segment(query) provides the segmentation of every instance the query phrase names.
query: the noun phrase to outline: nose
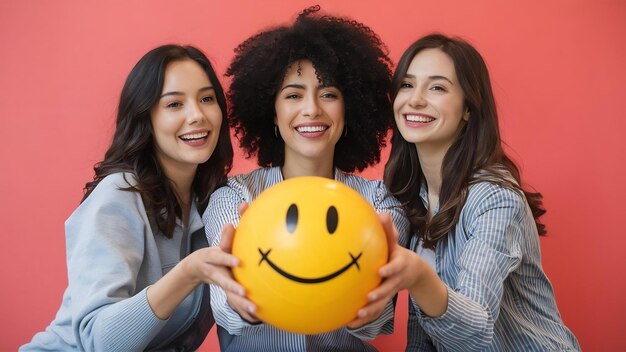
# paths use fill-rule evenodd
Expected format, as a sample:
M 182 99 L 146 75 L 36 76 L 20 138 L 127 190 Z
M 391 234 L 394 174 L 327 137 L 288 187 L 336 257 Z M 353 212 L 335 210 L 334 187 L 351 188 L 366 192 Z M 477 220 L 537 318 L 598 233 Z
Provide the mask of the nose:
M 203 111 L 198 103 L 192 103 L 187 106 L 189 106 L 189 110 L 187 118 L 188 122 L 190 125 L 198 123 L 204 119 L 205 117 L 204 111 Z
M 304 116 L 315 117 L 321 114 L 321 110 L 319 102 L 316 96 L 309 96 L 305 99 L 304 99 L 302 112 Z
M 422 90 L 418 89 L 414 89 L 409 98 L 408 105 L 414 108 L 418 108 L 423 107 L 426 105 L 426 101 L 423 94 Z

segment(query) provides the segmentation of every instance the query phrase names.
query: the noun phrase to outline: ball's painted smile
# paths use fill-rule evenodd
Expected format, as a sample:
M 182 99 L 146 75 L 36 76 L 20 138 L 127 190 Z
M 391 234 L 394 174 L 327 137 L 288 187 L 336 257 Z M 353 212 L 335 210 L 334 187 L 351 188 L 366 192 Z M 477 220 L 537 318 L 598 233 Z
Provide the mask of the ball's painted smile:
M 274 269 L 277 273 L 288 279 L 301 283 L 309 284 L 318 283 L 324 282 L 332 279 L 340 275 L 354 265 L 360 271 L 360 267 L 358 261 L 362 255 L 362 252 L 357 255 L 356 257 L 349 252 L 351 259 L 350 263 L 345 266 L 337 271 L 326 276 L 321 277 L 317 278 L 304 278 L 296 276 L 287 272 L 283 270 L 269 259 L 268 256 L 272 249 L 267 250 L 267 252 L 263 252 L 260 247 L 258 250 L 261 256 L 261 260 L 259 262 L 260 266 L 265 260 L 270 267 Z

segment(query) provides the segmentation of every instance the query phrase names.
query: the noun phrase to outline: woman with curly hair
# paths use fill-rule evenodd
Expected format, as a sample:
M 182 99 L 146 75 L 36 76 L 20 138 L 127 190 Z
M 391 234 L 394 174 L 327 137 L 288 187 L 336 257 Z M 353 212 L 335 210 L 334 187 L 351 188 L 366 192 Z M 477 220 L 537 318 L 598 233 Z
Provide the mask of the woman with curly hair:
M 580 349 L 575 337 L 563 323 L 557 308 L 552 286 L 542 268 L 538 235 L 546 233 L 538 219 L 544 212 L 540 194 L 523 190 L 518 168 L 502 149 L 495 102 L 486 65 L 476 49 L 463 40 L 435 34 L 418 39 L 403 54 L 393 78 L 391 90 L 395 119 L 390 158 L 385 169 L 385 183 L 404 206 L 412 225 L 411 250 L 396 246 L 391 253 L 391 262 L 379 270 L 385 282 L 372 292 L 370 298 L 384 301 L 402 289 L 408 289 L 410 296 L 407 351 L 571 351 Z
M 243 202 L 252 202 L 262 191 L 283 180 L 300 176 L 321 176 L 345 183 L 360 193 L 378 212 L 388 212 L 404 237 L 408 230 L 408 223 L 398 201 L 392 197 L 381 181 L 369 181 L 349 173 L 363 169 L 379 161 L 381 148 L 392 119 L 391 105 L 387 93 L 391 78 L 390 62 L 384 45 L 375 33 L 363 24 L 348 19 L 318 15 L 319 6 L 303 11 L 293 24 L 262 31 L 242 43 L 236 50 L 236 54 L 226 74 L 233 78 L 228 95 L 231 104 L 230 121 L 240 139 L 240 145 L 250 155 L 256 155 L 261 169 L 231 178 L 227 186 L 219 189 L 213 194 L 203 218 L 209 243 L 216 244 L 220 242 L 220 232 L 225 224 L 239 222 L 238 206 Z M 211 287 L 211 302 L 218 329 L 221 349 L 225 351 L 295 351 L 318 350 L 367 351 L 374 348 L 361 339 L 372 339 L 380 333 L 390 333 L 393 328 L 393 305 L 386 301 L 377 312 L 359 318 L 344 328 L 318 335 L 303 335 L 286 332 L 260 322 L 254 314 L 256 307 L 243 296 L 227 293 L 217 287 Z
M 225 182 L 231 166 L 233 153 L 227 124 L 222 122 L 226 114 L 226 100 L 214 70 L 205 55 L 195 48 L 175 45 L 166 45 L 154 49 L 144 55 L 131 71 L 121 93 L 114 136 L 102 162 L 96 164 L 94 180 L 85 184 L 86 193 L 80 205 L 65 223 L 67 253 L 68 285 L 55 320 L 43 332 L 36 334 L 30 343 L 21 347 L 20 351 L 127 351 L 160 350 L 192 351 L 198 349 L 214 322 L 208 300 L 208 283 L 217 283 L 231 290 L 244 290 L 232 278 L 226 267 L 236 265 L 238 260 L 228 253 L 231 240 L 227 235 L 223 237 L 223 247 L 203 248 L 207 246 L 201 215 L 207 205 L 210 193 Z

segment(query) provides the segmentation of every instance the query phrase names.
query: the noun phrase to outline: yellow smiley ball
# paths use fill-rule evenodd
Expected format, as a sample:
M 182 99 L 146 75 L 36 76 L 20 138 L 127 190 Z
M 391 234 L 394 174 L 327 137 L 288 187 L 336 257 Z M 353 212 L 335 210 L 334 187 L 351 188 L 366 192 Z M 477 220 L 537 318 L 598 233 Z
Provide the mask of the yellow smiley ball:
M 262 192 L 248 207 L 237 226 L 233 243 L 233 253 L 242 262 L 233 271 L 236 280 L 245 287 L 248 298 L 257 305 L 257 316 L 265 322 L 281 329 L 296 333 L 313 334 L 327 332 L 341 327 L 356 318 L 358 310 L 367 303 L 366 295 L 380 284 L 378 269 L 388 261 L 388 251 L 385 233 L 374 209 L 361 195 L 351 188 L 337 181 L 319 177 L 300 177 L 284 181 Z

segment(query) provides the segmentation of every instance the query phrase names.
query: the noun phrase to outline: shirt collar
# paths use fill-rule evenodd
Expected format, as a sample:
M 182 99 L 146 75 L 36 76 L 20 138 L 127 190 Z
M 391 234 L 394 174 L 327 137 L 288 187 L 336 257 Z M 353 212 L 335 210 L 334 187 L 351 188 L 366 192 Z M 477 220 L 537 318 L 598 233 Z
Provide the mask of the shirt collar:
M 419 195 L 423 203 L 426 207 L 428 207 L 428 203 L 427 186 L 425 182 L 422 182 L 420 188 Z
M 268 178 L 271 184 L 275 184 L 284 181 L 283 175 L 282 174 L 281 167 L 275 166 L 277 167 L 271 167 L 268 173 Z M 335 167 L 334 170 L 334 180 L 340 182 L 345 183 L 347 176 L 342 171 Z
M 420 198 L 426 209 L 430 208 L 429 207 L 428 193 L 427 186 L 426 182 L 423 182 L 420 187 L 420 191 L 419 194 Z M 436 203 L 433 211 L 433 215 L 437 214 L 439 210 L 439 202 L 437 205 Z

